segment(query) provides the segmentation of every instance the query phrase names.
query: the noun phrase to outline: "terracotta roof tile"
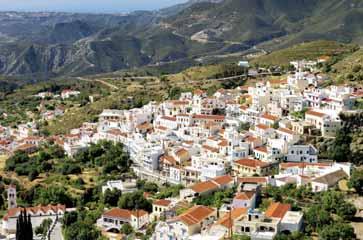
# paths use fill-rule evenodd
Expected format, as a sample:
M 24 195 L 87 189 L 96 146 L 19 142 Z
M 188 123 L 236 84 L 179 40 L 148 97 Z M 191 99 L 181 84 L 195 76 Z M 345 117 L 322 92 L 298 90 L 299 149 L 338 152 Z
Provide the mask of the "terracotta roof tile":
M 191 188 L 194 192 L 199 193 L 207 192 L 208 191 L 213 190 L 217 190 L 219 188 L 217 184 L 211 181 L 204 181 L 206 182 L 202 182 L 194 184 Z
M 192 118 L 197 119 L 213 120 L 224 120 L 225 118 L 225 116 L 221 115 L 205 115 L 197 114 L 192 116 L 194 117 Z
M 234 221 L 247 214 L 248 209 L 246 208 L 236 208 L 232 210 L 230 214 L 228 213 L 227 213 L 220 218 L 216 223 L 217 224 L 222 225 L 227 228 L 230 228 Z
M 277 121 L 279 118 L 275 116 L 265 113 L 260 117 L 263 118 L 273 121 Z
M 237 179 L 237 182 L 240 183 L 267 183 L 268 181 L 269 180 L 265 177 L 241 177 Z
M 259 128 L 265 130 L 270 129 L 270 127 L 264 124 L 258 124 L 257 123 L 256 128 Z
M 171 201 L 169 200 L 163 199 L 159 199 L 161 200 L 156 200 L 152 203 L 155 205 L 164 206 L 166 207 L 170 205 L 171 203 Z
M 296 167 L 301 168 L 305 168 L 310 166 L 325 167 L 329 167 L 333 164 L 329 163 L 312 163 L 296 162 L 289 162 L 287 163 L 280 163 L 280 168 L 283 169 L 293 168 Z
M 227 140 L 223 140 L 217 145 L 223 147 L 228 146 L 228 141 Z
M 234 198 L 234 199 L 241 200 L 248 200 L 252 199 L 255 194 L 254 192 L 239 192 L 241 193 L 237 193 L 235 197 Z
M 283 218 L 287 211 L 288 211 L 291 209 L 291 205 L 289 204 L 284 204 L 277 202 L 272 202 L 266 211 L 265 214 L 267 217 L 282 218 Z
M 66 207 L 67 206 L 59 204 L 57 205 L 50 205 L 44 206 L 40 205 L 33 207 L 23 208 L 17 207 L 19 208 L 13 208 L 8 210 L 7 214 L 3 218 L 5 221 L 12 217 L 16 217 L 22 210 L 26 209 L 27 212 L 31 214 L 35 214 L 39 212 L 45 214 L 50 211 L 57 212 L 61 211 L 65 213 Z
M 161 118 L 165 120 L 172 121 L 176 121 L 176 117 L 166 116 L 162 116 Z
M 143 210 L 131 211 L 126 209 L 114 208 L 104 213 L 103 216 L 107 217 L 116 218 L 130 219 L 132 215 L 136 217 L 140 217 L 145 215 L 148 214 L 147 212 Z
M 218 149 L 207 145 L 204 145 L 201 147 L 211 152 L 213 152 L 217 153 L 220 151 Z
M 257 151 L 267 153 L 267 147 L 265 146 L 259 146 L 261 147 L 257 147 L 253 150 Z
M 183 222 L 187 225 L 192 225 L 197 224 L 199 223 L 212 214 L 215 210 L 211 208 L 204 206 L 198 205 L 193 207 L 186 212 L 178 216 L 177 219 Z
M 305 113 L 308 115 L 311 115 L 321 118 L 325 116 L 326 116 L 326 114 L 311 110 L 309 110 Z
M 219 185 L 225 185 L 230 183 L 234 181 L 233 177 L 229 175 L 223 175 L 225 176 L 220 176 L 213 179 L 211 180 L 214 182 L 218 184 Z
M 270 165 L 269 163 L 265 162 L 255 159 L 242 159 L 235 161 L 235 164 L 243 166 L 251 167 L 252 168 L 256 168 L 260 167 L 261 168 L 266 167 Z
M 110 210 L 102 214 L 104 215 L 102 216 L 114 218 L 119 218 L 130 219 L 131 217 L 131 212 L 128 210 L 118 208 L 114 208 Z

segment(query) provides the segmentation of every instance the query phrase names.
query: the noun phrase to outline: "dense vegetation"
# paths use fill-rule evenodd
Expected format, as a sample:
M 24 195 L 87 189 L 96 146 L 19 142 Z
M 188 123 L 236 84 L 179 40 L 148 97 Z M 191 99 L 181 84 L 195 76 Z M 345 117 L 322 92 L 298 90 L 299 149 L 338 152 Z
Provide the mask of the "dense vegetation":
M 361 147 L 363 132 L 362 133 L 363 121 L 363 115 L 361 112 L 356 114 L 344 114 L 340 116 L 343 122 L 343 126 L 338 132 L 333 142 L 330 146 L 326 146 L 326 149 L 329 154 L 329 157 L 337 161 L 344 162 L 348 161 L 357 165 L 363 164 L 361 156 L 362 156 L 363 150 Z
M 349 223 L 349 222 L 354 216 L 357 210 L 353 204 L 344 200 L 345 194 L 339 191 L 331 190 L 319 193 L 312 193 L 310 187 L 301 187 L 297 188 L 293 185 L 286 185 L 280 188 L 270 186 L 262 192 L 266 198 L 262 203 L 262 209 L 265 209 L 271 201 L 279 201 L 291 204 L 294 211 L 295 210 L 304 210 L 305 232 L 297 234 L 295 237 L 291 236 L 285 236 L 281 234 L 278 239 L 305 239 L 315 233 L 319 234 L 319 239 L 351 239 L 355 236 L 353 228 Z
M 96 239 L 94 240 L 102 239 L 100 231 L 95 228 L 94 224 L 101 213 L 96 211 L 88 211 L 81 209 L 74 212 L 70 212 L 65 214 L 63 221 L 64 236 L 65 240 L 82 239 L 86 240 L 89 239 Z
M 199 196 L 193 200 L 193 204 L 194 203 L 198 205 L 212 206 L 218 208 L 219 208 L 227 201 L 231 199 L 233 199 L 236 189 L 234 188 L 229 188 L 229 189 L 218 191 L 217 191 L 212 194 L 205 195 Z
M 113 173 L 118 174 L 126 173 L 131 165 L 131 161 L 126 151 L 121 143 L 117 143 L 115 144 L 111 142 L 106 141 L 102 141 L 96 144 L 91 144 L 86 150 L 82 151 L 75 155 L 74 160 L 82 166 L 90 167 L 93 168 L 98 167 L 102 167 L 103 174 L 109 174 Z
M 2 92 L 0 96 L 0 124 L 6 126 L 16 126 L 21 123 L 34 120 L 39 120 L 41 117 L 41 113 L 47 110 L 53 110 L 57 108 L 72 109 L 70 108 L 86 106 L 89 102 L 88 96 L 92 95 L 95 96 L 101 96 L 103 97 L 109 94 L 109 90 L 96 82 L 79 81 L 78 79 L 63 79 L 51 82 L 43 82 L 35 84 L 28 84 L 17 89 L 13 89 L 6 92 Z M 52 98 L 48 97 L 43 99 L 34 96 L 37 94 L 43 92 L 50 92 L 58 96 L 64 89 L 73 89 L 81 92 L 80 96 L 64 100 L 57 98 Z
M 349 180 L 348 185 L 351 188 L 355 189 L 355 190 L 358 194 L 362 196 L 363 194 L 363 170 L 361 169 L 355 169 L 352 174 Z
M 352 54 L 343 59 L 343 60 L 338 62 L 331 67 L 336 70 L 336 78 L 339 83 L 346 82 L 353 85 L 358 85 L 362 83 L 363 79 L 363 68 L 362 64 L 363 58 L 363 52 L 362 50 L 358 50 Z
M 124 151 L 122 143 L 115 144 L 105 141 L 90 146 L 87 150 L 78 154 L 72 158 L 64 156 L 63 151 L 56 145 L 49 144 L 41 146 L 39 150 L 34 154 L 29 155 L 24 152 L 17 152 L 12 156 L 6 160 L 5 167 L 6 171 L 15 172 L 19 177 L 26 176 L 32 184 L 25 189 L 18 183 L 20 202 L 24 206 L 40 204 L 55 204 L 60 203 L 71 207 L 79 204 L 83 205 L 92 202 L 96 202 L 102 199 L 106 205 L 116 206 L 122 193 L 107 192 L 104 197 L 99 194 L 101 184 L 108 179 L 118 179 L 123 178 L 132 173 L 129 167 L 131 163 L 128 154 Z M 3 195 L 5 191 L 0 189 L 0 208 L 2 208 L 4 199 Z M 88 177 L 84 171 L 89 171 L 91 170 L 97 175 Z M 118 196 L 115 199 L 114 195 Z

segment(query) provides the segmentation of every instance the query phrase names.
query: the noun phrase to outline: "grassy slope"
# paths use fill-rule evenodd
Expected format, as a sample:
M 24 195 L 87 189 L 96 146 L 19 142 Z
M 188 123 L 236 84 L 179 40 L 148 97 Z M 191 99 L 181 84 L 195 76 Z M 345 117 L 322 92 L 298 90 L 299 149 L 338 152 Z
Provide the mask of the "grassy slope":
M 41 101 L 41 100 L 32 96 L 39 92 L 46 91 L 51 89 L 58 88 L 57 93 L 58 93 L 63 89 L 72 88 L 81 91 L 81 93 L 85 95 L 102 94 L 108 94 L 109 90 L 101 88 L 101 84 L 97 82 L 81 82 L 75 79 L 59 79 L 59 80 L 48 82 L 43 82 L 35 84 L 31 84 L 23 86 L 10 93 L 5 93 L 1 96 L 0 107 L 0 111 L 6 113 L 11 116 L 7 119 L 0 115 L 0 123 L 6 125 L 15 125 L 18 123 L 31 120 L 31 118 L 27 112 L 31 111 L 35 112 Z M 50 100 L 46 101 L 46 104 L 51 104 L 56 103 L 57 106 L 64 104 L 65 108 L 66 107 L 73 104 L 66 101 L 62 101 L 59 99 L 55 100 Z
M 354 66 L 357 65 L 363 64 L 363 51 L 362 49 L 358 51 L 357 51 L 343 59 L 343 60 L 339 62 L 333 66 L 338 72 L 342 73 L 346 73 L 351 72 Z
M 332 66 L 332 68 L 336 70 L 336 73 L 332 74 L 332 77 L 339 83 L 348 83 L 352 85 L 357 85 L 362 86 L 363 80 L 363 50 L 361 49 L 346 57 L 342 60 Z
M 326 41 L 322 40 L 320 41 L 316 41 L 295 45 L 291 47 L 280 50 L 275 51 L 266 55 L 259 57 L 253 60 L 252 63 L 256 63 L 264 65 L 288 65 L 290 61 L 295 60 L 304 59 L 315 60 L 319 57 L 324 55 L 333 56 L 350 53 L 357 47 L 354 45 L 349 45 L 336 42 L 332 41 Z

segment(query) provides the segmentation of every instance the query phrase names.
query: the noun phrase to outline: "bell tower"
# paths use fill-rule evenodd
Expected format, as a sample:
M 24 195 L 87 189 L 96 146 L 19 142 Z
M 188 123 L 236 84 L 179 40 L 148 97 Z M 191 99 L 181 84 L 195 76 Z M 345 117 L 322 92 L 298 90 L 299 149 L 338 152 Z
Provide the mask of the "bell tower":
M 16 208 L 17 207 L 17 203 L 16 199 L 17 201 L 16 190 L 16 186 L 12 184 L 10 184 L 7 190 L 8 202 L 8 209 Z

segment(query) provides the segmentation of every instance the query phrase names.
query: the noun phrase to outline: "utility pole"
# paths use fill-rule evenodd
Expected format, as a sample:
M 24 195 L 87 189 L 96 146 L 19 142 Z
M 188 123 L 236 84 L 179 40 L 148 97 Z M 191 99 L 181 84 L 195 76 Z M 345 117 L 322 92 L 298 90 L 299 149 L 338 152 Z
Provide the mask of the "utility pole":
M 232 213 L 232 209 L 230 207 L 229 212 L 229 224 L 230 222 L 229 227 L 229 239 L 233 240 L 232 239 L 233 233 L 232 226 L 233 228 L 232 215 L 231 217 Z

